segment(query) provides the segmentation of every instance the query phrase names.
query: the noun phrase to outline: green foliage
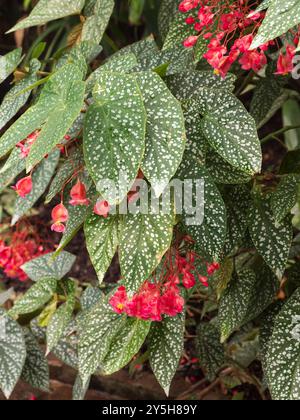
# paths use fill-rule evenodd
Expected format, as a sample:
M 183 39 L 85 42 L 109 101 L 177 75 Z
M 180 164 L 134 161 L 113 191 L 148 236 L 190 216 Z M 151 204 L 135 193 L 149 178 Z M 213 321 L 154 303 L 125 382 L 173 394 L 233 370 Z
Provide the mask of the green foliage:
M 0 57 L 0 83 L 14 73 L 13 85 L 0 106 L 0 204 L 1 234 L 6 232 L 6 195 L 12 195 L 7 188 L 26 174 L 32 175 L 33 189 L 25 198 L 16 197 L 12 223 L 18 227 L 43 200 L 54 205 L 60 199 L 69 211 L 66 228 L 55 251 L 25 263 L 21 268 L 35 283 L 17 299 L 9 311 L 0 308 L 0 388 L 8 398 L 19 379 L 45 391 L 49 389 L 49 369 L 41 346 L 79 372 L 73 391 L 74 400 L 83 400 L 93 374 L 110 375 L 125 367 L 135 356 L 144 361 L 148 359 L 158 381 L 167 395 L 184 349 L 185 331 L 193 331 L 201 366 L 209 382 L 219 377 L 223 385 L 232 388 L 247 380 L 264 392 L 250 366 L 257 356 L 258 344 L 265 377 L 273 399 L 299 400 L 299 236 L 295 219 L 299 218 L 299 90 L 295 81 L 274 74 L 276 57 L 270 54 L 266 72 L 253 77 L 234 71 L 223 79 L 208 69 L 202 59 L 208 44 L 200 39 L 193 49 L 184 49 L 181 42 L 194 32 L 193 26 L 185 23 L 186 15 L 178 12 L 179 0 L 115 2 L 111 0 L 41 0 L 25 6 L 32 9 L 11 31 L 33 28 L 25 35 L 37 39 L 22 59 L 21 48 Z M 185 310 L 175 316 L 164 316 L 160 323 L 116 313 L 109 301 L 118 288 L 102 283 L 114 260 L 120 264 L 120 285 L 124 286 L 130 300 L 146 281 L 162 281 L 168 263 L 176 275 L 182 258 L 192 257 L 196 254 L 191 266 L 197 282 L 190 290 L 184 289 L 181 272 L 178 288 L 187 305 Z M 300 22 L 299 0 L 265 0 L 257 8 L 268 12 L 252 46 L 256 46 L 281 35 Z M 88 252 L 101 286 L 94 287 L 67 277 L 75 261 L 75 256 L 63 250 L 82 228 Z M 84 183 L 89 205 L 70 204 L 70 193 L 78 178 Z M 27 157 L 23 159 L 18 144 L 36 130 L 40 132 Z M 111 207 L 108 217 L 96 215 L 94 205 L 106 199 Z M 13 293 L 0 293 L 0 305 L 9 308 Z M 209 288 L 199 283 L 197 274 L 207 276 Z M 217 262 L 221 265 L 214 277 L 207 274 Z M 131 197 L 139 180 L 141 184 L 136 201 Z M 123 47 L 127 27 L 131 44 Z M 50 225 L 51 208 L 46 206 Z M 282 304 L 276 301 L 276 296 L 285 300 Z

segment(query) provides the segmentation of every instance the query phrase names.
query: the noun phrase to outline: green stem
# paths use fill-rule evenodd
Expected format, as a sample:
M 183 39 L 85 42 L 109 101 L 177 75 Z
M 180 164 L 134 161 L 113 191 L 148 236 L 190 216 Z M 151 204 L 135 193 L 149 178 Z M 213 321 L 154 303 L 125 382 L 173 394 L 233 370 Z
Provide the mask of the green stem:
M 42 65 L 41 71 L 43 71 L 45 69 L 46 65 L 52 54 L 56 44 L 58 41 L 64 29 L 63 25 L 62 27 L 61 25 L 54 37 L 48 49 L 45 57 L 43 67 Z
M 53 24 L 46 29 L 35 41 L 30 48 L 26 56 L 26 57 L 24 65 L 28 65 L 29 62 L 31 57 L 32 53 L 38 44 L 44 40 L 49 34 L 61 27 L 61 22 L 56 22 L 58 23 Z
M 261 144 L 264 144 L 270 140 L 277 137 L 277 136 L 282 134 L 288 131 L 298 129 L 300 128 L 300 125 L 290 125 L 292 126 L 287 126 L 268 135 L 262 139 L 261 140 Z

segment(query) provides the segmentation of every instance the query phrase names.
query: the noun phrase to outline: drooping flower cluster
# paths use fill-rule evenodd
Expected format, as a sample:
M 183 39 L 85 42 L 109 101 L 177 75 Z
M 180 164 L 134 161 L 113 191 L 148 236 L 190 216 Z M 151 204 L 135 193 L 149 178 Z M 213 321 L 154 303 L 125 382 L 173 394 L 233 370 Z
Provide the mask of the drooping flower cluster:
M 128 316 L 138 318 L 144 320 L 161 321 L 163 314 L 174 316 L 182 311 L 184 306 L 184 300 L 180 294 L 178 287 L 172 287 L 161 289 L 160 285 L 146 281 L 138 293 L 137 293 L 130 299 L 127 294 L 125 286 L 120 286 L 110 300 L 110 303 L 116 313 L 126 313 Z
M 196 45 L 199 39 L 207 40 L 208 44 L 207 51 L 203 56 L 214 69 L 215 73 L 225 77 L 230 68 L 237 61 L 244 70 L 252 70 L 258 73 L 267 63 L 267 52 L 271 46 L 275 46 L 282 50 L 279 55 L 276 74 L 285 75 L 293 71 L 293 59 L 295 55 L 295 51 L 299 41 L 299 31 L 291 31 L 292 37 L 295 37 L 293 43 L 286 41 L 281 49 L 279 42 L 274 41 L 268 42 L 255 49 L 251 49 L 251 45 L 264 18 L 266 12 L 254 12 L 258 5 L 258 1 L 242 0 L 235 1 L 229 0 L 220 1 L 218 0 L 183 0 L 179 6 L 179 10 L 184 13 L 193 13 L 186 18 L 186 25 L 193 25 L 195 35 L 190 36 L 183 42 L 184 46 L 188 48 Z
M 65 223 L 69 220 L 69 212 L 61 200 L 60 204 L 53 208 L 52 213 L 52 223 L 51 230 L 60 233 L 64 233 L 66 229 Z M 87 197 L 87 189 L 83 182 L 82 183 L 78 177 L 77 183 L 71 188 L 70 195 L 71 200 L 68 202 L 73 206 L 88 206 L 92 203 Z M 108 217 L 111 211 L 111 206 L 107 200 L 99 199 L 94 206 L 93 210 L 94 214 L 104 218 Z M 25 197 L 32 188 L 32 182 L 29 186 L 29 177 L 19 180 L 19 183 L 13 188 L 17 191 L 19 195 Z M 139 198 L 138 186 L 135 182 L 127 195 L 128 202 L 133 202 Z M 140 169 L 137 176 L 137 180 L 144 178 L 144 175 Z M 70 182 L 77 175 L 76 171 L 68 182 Z
M 195 266 L 197 259 L 201 259 L 195 252 L 189 251 L 182 255 L 183 247 L 178 248 L 178 242 L 169 250 L 164 259 L 159 276 L 154 273 L 151 279 L 146 281 L 138 292 L 131 298 L 129 299 L 125 286 L 120 286 L 109 301 L 114 311 L 119 314 L 125 313 L 129 316 L 145 320 L 161 321 L 163 315 L 174 316 L 183 311 L 185 302 L 182 293 L 183 288 L 190 289 L 197 285 L 196 277 L 202 286 L 209 287 L 208 280 L 220 267 L 219 263 L 205 263 L 206 269 L 205 275 L 199 273 Z M 188 236 L 182 240 L 183 243 L 191 241 Z
M 22 265 L 31 260 L 45 254 L 49 251 L 38 235 L 31 229 L 25 228 L 25 229 L 14 231 L 9 231 L 0 241 L 0 267 L 8 278 L 17 279 L 23 282 L 27 280 L 27 276 L 21 268 Z

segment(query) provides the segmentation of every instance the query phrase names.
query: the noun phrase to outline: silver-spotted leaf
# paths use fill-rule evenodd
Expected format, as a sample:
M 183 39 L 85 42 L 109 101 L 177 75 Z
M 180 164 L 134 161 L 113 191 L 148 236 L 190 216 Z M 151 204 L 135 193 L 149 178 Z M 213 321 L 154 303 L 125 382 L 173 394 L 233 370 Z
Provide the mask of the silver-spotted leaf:
M 76 257 L 68 252 L 63 251 L 57 256 L 55 256 L 55 253 L 50 253 L 40 257 L 34 259 L 26 263 L 22 267 L 23 271 L 34 281 L 37 281 L 43 278 L 55 278 L 58 280 L 62 279 L 71 269 L 75 261 Z
M 24 367 L 22 372 L 21 379 L 29 384 L 33 387 L 41 390 L 45 392 L 49 392 L 49 369 L 48 362 L 42 350 L 34 336 L 30 330 L 25 329 L 24 334 L 26 346 L 26 358 Z
M 15 304 L 11 310 L 9 311 L 12 316 L 31 313 L 44 306 L 48 302 L 49 302 L 56 290 L 57 284 L 57 280 L 54 278 L 43 278 L 33 285 L 25 294 L 25 295 L 15 302 Z
M 150 330 L 151 322 L 142 320 L 135 318 L 125 318 L 124 320 L 112 341 L 108 353 L 100 365 L 101 374 L 109 375 L 114 373 L 125 367 L 140 350 Z
M 300 178 L 298 175 L 290 174 L 282 177 L 278 186 L 276 190 L 272 195 L 271 200 L 271 205 L 273 213 L 275 217 L 275 221 L 279 223 L 291 212 L 292 208 L 296 205 L 297 201 L 299 184 L 300 184 Z
M 2 83 L 17 67 L 21 59 L 22 51 L 21 47 L 10 52 L 4 56 L 0 56 L 0 83 Z
M 300 0 L 272 0 L 268 8 L 266 16 L 262 24 L 259 29 L 258 33 L 253 42 L 250 48 L 254 49 L 269 41 L 273 40 L 278 37 L 285 33 L 300 23 Z
M 95 0 L 94 7 L 87 16 L 82 28 L 81 39 L 83 41 L 92 41 L 97 43 L 101 42 L 102 38 L 108 24 L 114 8 L 114 0 Z
M 162 192 L 176 172 L 182 159 L 185 147 L 186 140 L 184 118 L 180 103 L 175 98 L 158 75 L 152 72 L 143 72 L 136 76 L 143 98 L 147 114 L 146 143 L 145 155 L 141 166 L 144 174 L 151 184 L 156 196 L 160 196 Z
M 137 175 L 145 148 L 146 113 L 141 93 L 134 77 L 130 75 L 103 72 L 99 77 L 94 93 L 94 103 L 89 109 L 87 113 L 84 131 L 84 156 L 89 172 L 95 183 L 98 190 L 107 201 L 113 204 L 122 200 L 130 189 Z M 113 181 L 115 188 L 110 185 Z
M 84 317 L 84 323 L 80 324 L 80 329 L 78 349 L 79 361 L 79 372 L 84 382 L 91 375 L 95 373 L 99 367 L 109 351 L 111 342 L 123 321 L 123 317 L 115 313 L 106 299 L 102 299 L 98 304 L 94 306 L 87 316 Z
M 9 32 L 11 32 L 30 27 L 39 25 L 43 25 L 48 22 L 54 20 L 67 16 L 71 15 L 80 14 L 85 2 L 84 0 L 39 0 L 38 4 L 35 6 L 29 16 L 16 24 Z
M 273 301 L 279 288 L 279 283 L 276 277 L 267 267 L 263 267 L 260 273 L 256 274 L 252 269 L 245 269 L 234 275 L 231 281 L 222 296 L 220 300 L 218 320 L 221 333 L 221 342 L 226 341 L 233 332 L 262 313 Z
M 82 79 L 82 74 L 80 68 L 73 64 L 66 64 L 51 76 L 43 88 L 37 104 L 28 109 L 4 134 L 0 140 L 0 157 L 3 156 L 17 144 L 22 141 L 30 134 L 37 129 L 41 129 L 38 139 L 31 148 L 30 153 L 27 159 L 27 168 L 30 168 L 37 163 L 59 143 L 70 128 L 80 113 L 83 104 L 85 85 Z
M 71 319 L 75 305 L 75 297 L 74 293 L 67 296 L 67 301 L 58 308 L 51 318 L 49 323 L 47 327 L 47 355 L 57 346 L 65 331 Z
M 85 222 L 84 229 L 87 248 L 93 265 L 95 269 L 100 283 L 102 282 L 107 271 L 117 250 L 119 240 L 118 229 L 119 225 L 117 216 L 112 215 L 107 218 L 101 217 L 95 214 L 91 214 Z
M 271 202 L 269 198 L 262 198 L 256 197 L 256 198 L 253 204 L 250 208 L 249 217 L 249 229 L 252 240 L 257 250 L 264 259 L 267 264 L 280 276 L 282 276 L 287 262 L 292 240 L 292 226 L 289 217 L 286 217 L 280 224 L 276 224 L 275 218 L 273 214 Z
M 192 195 L 194 208 L 189 213 L 185 208 L 183 214 L 184 222 L 190 235 L 195 239 L 197 249 L 201 255 L 214 260 L 218 260 L 225 241 L 226 233 L 226 208 L 222 197 L 216 185 L 213 181 L 206 169 L 199 161 L 186 156 L 183 161 L 180 168 L 179 174 L 180 180 L 193 180 L 193 186 Z
M 225 361 L 225 350 L 224 346 L 220 342 L 220 332 L 216 324 L 212 322 L 208 323 L 203 322 L 198 325 L 197 330 L 197 351 L 198 355 L 201 365 L 206 371 L 208 380 L 212 382 L 215 378 L 218 372 L 223 365 Z
M 4 310 L 0 309 L 0 361 L 1 359 L 0 368 L 0 388 L 7 399 L 9 398 L 13 390 L 21 375 L 26 357 L 26 348 L 24 336 L 22 328 L 20 327 L 18 323 L 7 316 Z
M 258 138 L 255 122 L 239 100 L 229 92 L 223 90 L 202 88 L 197 95 L 197 100 L 199 107 L 199 113 L 203 116 L 202 125 L 203 133 L 211 146 L 222 158 L 234 167 L 247 174 L 252 175 L 261 171 L 262 155 L 260 142 Z
M 203 87 L 210 88 L 218 89 L 227 90 L 231 92 L 234 88 L 235 76 L 229 73 L 224 79 L 216 75 L 211 71 L 201 71 L 196 70 L 192 71 L 184 71 L 178 74 L 173 75 L 166 78 L 167 84 L 174 95 L 177 99 L 181 101 L 190 99 L 194 97 L 197 98 L 198 93 L 202 90 Z
M 174 214 L 129 214 L 125 216 L 120 228 L 119 255 L 122 275 L 124 279 L 124 284 L 129 292 L 136 292 L 145 280 L 146 281 L 159 264 L 171 244 L 173 230 L 174 218 Z
M 269 343 L 269 348 L 266 359 L 267 366 L 266 370 L 271 394 L 274 400 L 300 400 L 300 289 L 299 288 L 285 304 L 275 319 L 273 333 Z
M 149 357 L 151 366 L 156 378 L 168 396 L 171 383 L 178 367 L 180 359 L 182 355 L 184 347 L 184 334 L 185 318 L 184 314 L 179 314 L 174 317 L 165 317 L 162 322 L 157 323 L 153 323 L 150 333 L 148 346 L 150 354 Z
M 38 78 L 37 73 L 40 67 L 40 64 L 38 60 L 35 59 L 30 62 L 30 67 L 29 71 L 22 80 L 15 85 L 6 95 L 3 100 L 0 107 L 0 129 L 2 129 L 18 112 L 26 103 L 31 93 L 31 89 L 26 90 L 36 82 Z

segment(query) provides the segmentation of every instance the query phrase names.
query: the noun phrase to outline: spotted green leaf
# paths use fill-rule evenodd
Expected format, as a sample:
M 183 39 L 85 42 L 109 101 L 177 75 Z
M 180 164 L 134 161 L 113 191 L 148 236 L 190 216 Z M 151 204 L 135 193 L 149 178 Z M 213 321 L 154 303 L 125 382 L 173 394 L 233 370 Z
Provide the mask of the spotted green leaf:
M 247 186 L 241 185 L 236 186 L 232 186 L 227 189 L 224 197 L 226 206 L 227 214 L 227 231 L 224 249 L 224 253 L 227 254 L 233 250 L 235 246 L 239 245 L 245 235 L 248 225 L 248 217 L 247 217 L 251 200 L 249 190 Z
M 179 74 L 172 75 L 167 77 L 167 84 L 174 95 L 177 99 L 181 101 L 190 99 L 194 97 L 197 98 L 198 93 L 205 87 L 210 88 L 232 91 L 234 88 L 235 76 L 229 73 L 224 79 L 217 76 L 211 71 L 201 71 L 195 70 L 193 71 L 184 71 Z
M 273 74 L 275 70 L 272 64 L 272 71 L 265 78 L 261 78 L 255 88 L 250 108 L 250 112 L 255 120 L 258 127 L 261 127 L 263 122 L 265 122 L 266 115 L 270 112 L 270 110 L 276 101 L 281 96 L 283 92 L 283 88 L 281 80 Z
M 292 228 L 289 217 L 285 218 L 280 224 L 276 224 L 275 218 L 273 214 L 271 203 L 269 198 L 263 198 L 257 197 L 250 208 L 249 219 L 249 229 L 252 240 L 257 250 L 271 269 L 278 274 L 279 278 L 283 273 L 288 259 L 292 238 Z
M 72 320 L 67 327 L 64 333 L 62 338 L 52 352 L 54 355 L 64 363 L 74 369 L 78 370 L 78 337 L 75 333 L 77 330 L 76 320 Z
M 22 172 L 25 171 L 25 162 L 23 158 L 21 157 L 21 153 L 19 148 L 15 148 L 11 153 L 10 155 L 3 166 L 0 171 L 0 192 L 6 187 L 11 184 L 16 177 Z
M 24 198 L 18 196 L 15 205 L 14 214 L 12 220 L 13 225 L 30 210 L 44 193 L 46 190 L 53 176 L 58 163 L 60 153 L 58 149 L 49 155 L 49 157 L 44 159 L 33 173 L 32 178 L 32 191 Z
M 18 323 L 7 316 L 4 310 L 0 309 L 0 361 L 1 359 L 0 368 L 0 388 L 7 399 L 9 398 L 13 390 L 21 375 L 26 357 L 26 347 L 22 328 L 20 327 Z
M 102 292 L 100 288 L 96 287 L 88 286 L 82 294 L 80 300 L 81 306 L 84 311 L 86 311 L 90 309 L 98 302 L 99 302 L 102 297 Z
M 234 275 L 231 281 L 222 296 L 220 300 L 218 320 L 221 333 L 221 341 L 223 342 L 227 340 L 233 332 L 262 313 L 273 301 L 278 290 L 279 283 L 276 277 L 267 267 L 263 266 L 259 274 L 250 269 L 245 269 Z
M 99 78 L 94 93 L 94 103 L 89 109 L 87 113 L 84 131 L 84 156 L 89 172 L 95 183 L 98 190 L 106 200 L 112 204 L 116 202 L 121 202 L 131 187 L 137 175 L 144 152 L 145 146 L 146 113 L 143 103 L 142 96 L 134 77 L 130 75 L 103 72 Z M 112 181 L 117 188 L 112 188 L 111 183 Z
M 150 331 L 148 348 L 150 353 L 149 357 L 151 366 L 156 378 L 168 396 L 171 383 L 178 367 L 180 359 L 182 355 L 184 347 L 184 334 L 185 318 L 184 314 L 179 314 L 173 317 L 165 317 L 162 322 L 157 323 L 153 323 Z
M 164 40 L 169 32 L 170 26 L 178 9 L 178 6 L 180 2 L 179 0 L 161 0 L 161 2 L 159 12 L 158 21 L 159 31 L 162 39 Z
M 50 253 L 40 257 L 34 259 L 24 264 L 22 268 L 25 272 L 33 281 L 37 281 L 43 278 L 55 278 L 58 280 L 62 279 L 71 269 L 75 261 L 76 257 L 68 252 L 62 251 L 56 258 L 54 253 Z
M 109 351 L 108 351 L 106 356 L 100 365 L 101 374 L 109 375 L 114 373 L 125 367 L 140 350 L 150 330 L 151 322 L 142 320 L 135 318 L 124 318 L 119 330 L 116 333 L 110 345 Z
M 211 148 L 210 147 L 206 155 L 206 159 L 205 163 L 208 170 L 210 174 L 216 183 L 223 184 L 241 184 L 249 182 L 251 180 L 251 176 L 247 174 L 241 170 L 232 166 L 219 155 L 216 151 Z
M 71 280 L 68 282 L 72 285 L 67 297 L 66 302 L 61 305 L 56 311 L 51 318 L 49 323 L 47 327 L 47 355 L 57 346 L 65 331 L 71 319 L 75 305 L 75 287 Z
M 171 244 L 173 230 L 174 214 L 144 214 L 138 213 L 136 214 L 128 214 L 124 219 L 120 228 L 120 232 L 119 255 L 122 275 L 128 291 L 135 292 L 152 273 L 159 264 Z
M 145 155 L 141 166 L 146 178 L 150 181 L 155 192 L 156 196 L 160 196 L 176 172 L 181 161 L 185 147 L 185 140 L 186 140 L 184 119 L 182 110 L 179 102 L 175 99 L 162 80 L 158 75 L 152 72 L 145 72 L 137 74 L 137 80 L 142 93 L 147 115 L 146 144 Z
M 268 375 L 268 368 L 267 359 L 269 348 L 270 342 L 274 329 L 275 320 L 283 305 L 283 302 L 277 301 L 268 308 L 265 311 L 260 318 L 259 344 L 260 350 L 260 358 L 262 365 L 263 370 L 266 381 L 269 382 Z
M 80 375 L 77 375 L 75 382 L 73 387 L 72 398 L 74 401 L 80 401 L 84 400 L 90 384 L 90 376 L 86 381 L 82 381 Z
M 48 22 L 54 20 L 68 16 L 73 15 L 80 14 L 85 2 L 84 0 L 39 0 L 38 4 L 34 8 L 28 17 L 22 20 L 13 27 L 9 32 L 17 31 L 18 30 L 23 29 L 34 26 L 43 25 Z
M 83 164 L 83 156 L 82 151 L 77 147 L 68 157 L 60 167 L 55 175 L 55 176 L 50 185 L 48 194 L 46 198 L 46 203 L 51 202 L 54 197 L 63 190 L 64 185 L 65 186 L 69 179 L 71 179 L 73 175 Z
M 112 215 L 107 218 L 101 217 L 95 214 L 91 214 L 87 219 L 84 226 L 85 235 L 87 248 L 92 262 L 98 276 L 99 282 L 102 282 L 116 252 L 118 245 L 118 216 L 114 216 Z
M 290 299 L 285 304 L 275 319 L 274 329 L 269 345 L 269 350 L 267 354 L 267 375 L 272 398 L 275 400 L 300 400 L 300 308 L 300 289 L 297 289 Z
M 159 50 L 153 36 L 150 36 L 145 39 L 129 45 L 123 48 L 112 56 L 115 59 L 123 55 L 130 53 L 135 55 L 138 62 L 139 71 L 149 70 L 151 65 L 153 61 L 153 57 L 159 55 Z
M 190 36 L 195 35 L 196 33 L 193 25 L 186 25 L 186 14 L 181 12 L 177 11 L 171 23 L 165 40 L 163 45 L 163 49 L 167 49 L 170 48 L 175 47 L 182 44 L 184 40 Z M 190 11 L 189 15 L 195 17 L 197 16 L 197 12 L 194 10 Z
M 101 75 L 102 72 L 109 72 L 126 73 L 130 73 L 132 69 L 138 65 L 138 62 L 136 57 L 133 53 L 129 52 L 125 54 L 120 54 L 114 55 L 106 62 L 92 73 L 89 77 L 86 84 L 86 91 L 91 92 L 98 81 L 98 79 Z
M 48 362 L 43 352 L 35 338 L 33 334 L 27 329 L 25 329 L 24 334 L 26 346 L 26 358 L 24 367 L 22 372 L 21 379 L 29 384 L 33 387 L 45 392 L 49 392 L 49 371 Z
M 218 189 L 204 166 L 199 161 L 186 156 L 183 160 L 179 173 L 180 180 L 193 180 L 193 188 L 191 197 L 193 198 L 193 209 L 185 209 L 183 215 L 184 222 L 190 235 L 195 239 L 197 249 L 201 255 L 214 260 L 218 259 L 225 241 L 226 233 L 226 210 L 224 202 Z
M 10 311 L 10 314 L 14 316 L 17 315 L 27 314 L 31 313 L 44 306 L 48 302 L 49 302 L 56 290 L 57 284 L 57 280 L 53 278 L 42 278 L 29 289 L 25 294 L 25 295 L 18 300 Z
M 4 56 L 0 56 L 0 83 L 2 83 L 17 67 L 20 62 L 22 53 L 22 49 L 18 48 L 10 52 Z
M 268 41 L 273 40 L 278 37 L 285 33 L 289 30 L 300 23 L 300 0 L 285 0 L 284 2 L 281 0 L 272 0 L 268 8 L 266 16 L 262 24 L 259 29 L 258 33 L 253 42 L 250 48 L 254 49 L 260 46 Z
M 31 90 L 27 90 L 30 86 L 34 84 L 38 79 L 37 72 L 40 68 L 40 64 L 38 60 L 35 59 L 31 61 L 29 71 L 22 80 L 15 85 L 6 95 L 3 100 L 0 107 L 0 129 L 2 129 L 18 112 L 25 104 L 30 96 Z
M 290 174 L 282 177 L 276 191 L 272 194 L 271 203 L 272 210 L 275 217 L 275 221 L 279 223 L 290 213 L 292 209 L 297 203 L 298 191 L 300 181 L 300 177 L 294 174 Z
M 197 347 L 197 352 L 201 365 L 206 371 L 208 380 L 212 381 L 215 379 L 218 372 L 225 362 L 225 350 L 224 346 L 220 342 L 220 332 L 217 326 L 214 322 L 206 323 L 203 322 L 198 325 L 197 330 L 197 337 L 196 341 Z
M 57 99 L 54 107 L 49 114 L 40 134 L 35 142 L 32 146 L 26 163 L 27 167 L 31 168 L 37 163 L 59 143 L 67 133 L 81 111 L 83 104 L 85 85 L 81 80 L 80 71 L 78 67 L 71 64 L 67 64 L 53 76 L 55 79 L 49 81 L 43 90 L 43 98 L 54 93 Z M 37 107 L 39 107 L 39 102 Z
M 198 112 L 198 105 L 195 100 L 191 99 L 183 102 L 182 105 L 184 115 L 186 132 L 187 139 L 185 151 L 185 155 L 189 156 L 190 155 L 197 159 L 204 162 L 206 155 L 208 146 L 205 138 L 202 131 L 201 121 L 201 117 Z
M 36 129 L 42 129 L 38 139 L 31 148 L 30 154 L 27 159 L 27 167 L 31 167 L 37 163 L 59 143 L 72 125 L 79 113 L 83 104 L 85 84 L 81 79 L 82 75 L 80 70 L 75 64 L 67 64 L 60 69 L 49 78 L 42 91 L 37 104 L 28 109 L 3 135 L 0 140 L 0 157 L 3 156 L 18 143 L 23 140 Z
M 203 116 L 202 125 L 203 134 L 213 149 L 226 161 L 234 167 L 247 174 L 252 175 L 261 171 L 262 158 L 261 147 L 258 137 L 255 122 L 239 100 L 229 92 L 223 90 L 202 88 L 197 95 L 197 100 L 199 107 L 199 113 Z
M 114 0 L 95 0 L 93 10 L 90 10 L 83 25 L 82 29 L 81 38 L 82 41 L 93 41 L 97 43 L 101 42 L 102 38 L 108 24 L 114 8 Z
M 109 351 L 111 342 L 117 332 L 123 324 L 123 317 L 115 313 L 106 299 L 102 299 L 98 304 L 94 306 L 87 316 L 84 319 L 84 323 L 80 325 L 79 334 L 78 354 L 79 356 L 79 373 L 84 381 L 91 375 L 96 372 L 101 363 L 107 355 Z

